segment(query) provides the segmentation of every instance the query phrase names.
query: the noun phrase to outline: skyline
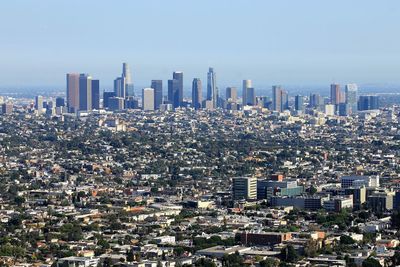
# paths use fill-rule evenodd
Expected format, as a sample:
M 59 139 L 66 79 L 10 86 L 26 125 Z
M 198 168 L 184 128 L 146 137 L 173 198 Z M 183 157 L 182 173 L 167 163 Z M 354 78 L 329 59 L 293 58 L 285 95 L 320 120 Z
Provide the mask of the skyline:
M 196 3 L 175 0 L 166 2 L 158 0 L 142 2 L 71 1 L 56 3 L 46 1 L 15 1 L 3 3 L 0 12 L 0 29 L 6 37 L 0 44 L 0 50 L 5 51 L 0 66 L 0 88 L 13 87 L 64 87 L 64 73 L 70 72 L 89 73 L 103 81 L 103 89 L 112 87 L 112 82 L 120 73 L 120 62 L 130 62 L 133 82 L 137 85 L 148 87 L 153 79 L 167 80 L 173 71 L 181 70 L 185 72 L 185 89 L 189 87 L 192 79 L 197 77 L 205 81 L 207 69 L 212 66 L 218 71 L 218 87 L 238 86 L 243 79 L 253 79 L 255 88 L 266 85 L 279 84 L 321 85 L 336 82 L 342 84 L 352 82 L 359 84 L 400 84 L 400 58 L 399 37 L 393 34 L 400 20 L 397 15 L 400 8 L 398 1 L 386 1 L 380 4 L 373 1 L 338 1 L 327 3 L 311 0 L 294 3 L 287 1 L 274 2 L 254 1 L 249 5 L 247 1 L 220 1 L 216 3 L 208 0 Z M 248 19 L 241 19 L 244 15 L 248 15 Z M 143 88 L 134 88 L 138 92 Z M 90 16 L 86 11 L 90 8 Z

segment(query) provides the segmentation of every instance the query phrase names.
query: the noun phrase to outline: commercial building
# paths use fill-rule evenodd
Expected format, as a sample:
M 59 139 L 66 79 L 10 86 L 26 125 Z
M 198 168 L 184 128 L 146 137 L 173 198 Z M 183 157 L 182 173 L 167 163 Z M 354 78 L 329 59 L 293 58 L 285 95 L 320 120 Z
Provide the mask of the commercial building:
M 292 237 L 291 233 L 269 232 L 248 232 L 246 231 L 241 233 L 241 243 L 247 246 L 253 246 L 251 245 L 262 246 L 268 246 L 283 243 L 281 242 L 287 241 L 292 239 Z
M 154 101 L 155 101 L 154 105 L 155 109 L 159 109 L 161 104 L 162 104 L 163 100 L 163 87 L 162 80 L 153 80 L 151 81 L 151 85 L 150 87 L 154 89 Z
M 66 89 L 67 103 L 68 111 L 71 112 L 77 112 L 79 109 L 79 79 L 80 75 L 77 73 L 67 73 L 66 75 L 67 91 Z
M 216 85 L 216 73 L 215 73 L 213 68 L 210 67 L 208 72 L 207 75 L 207 97 L 206 99 L 212 102 L 213 108 L 217 108 L 218 106 L 218 89 Z
M 368 187 L 379 187 L 379 176 L 358 176 L 354 175 L 352 176 L 345 176 L 341 177 L 341 186 L 342 188 L 359 187 L 363 186 Z
M 192 84 L 192 107 L 197 110 L 201 108 L 202 106 L 202 84 L 200 79 L 198 78 L 194 78 Z
M 236 200 L 247 199 L 251 200 L 257 198 L 257 178 L 253 177 L 236 177 L 234 178 L 233 179 L 233 199 Z
M 92 109 L 92 78 L 90 75 L 86 74 L 80 74 L 79 79 L 79 111 L 91 111 Z
M 145 110 L 155 110 L 155 90 L 152 88 L 144 88 L 142 91 L 142 109 Z

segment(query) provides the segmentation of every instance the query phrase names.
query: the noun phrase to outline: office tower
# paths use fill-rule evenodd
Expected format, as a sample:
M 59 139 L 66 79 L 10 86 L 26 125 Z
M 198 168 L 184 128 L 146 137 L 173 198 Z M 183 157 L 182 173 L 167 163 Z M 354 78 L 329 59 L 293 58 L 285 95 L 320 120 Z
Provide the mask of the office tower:
M 350 109 L 350 112 L 353 113 L 357 111 L 358 109 L 357 102 L 358 98 L 357 93 L 358 95 L 358 88 L 356 84 L 347 84 L 345 88 L 345 103 L 349 105 Z
M 260 96 L 256 97 L 256 105 L 262 108 L 267 108 L 268 106 L 269 101 L 270 103 L 270 98 L 266 96 Z
M 381 108 L 380 107 L 379 96 L 370 96 L 370 109 L 372 110 Z
M 103 108 L 109 108 L 109 99 L 113 97 L 117 97 L 116 96 L 115 92 L 110 92 L 104 91 L 103 94 Z
M 283 90 L 281 86 L 273 86 L 272 89 L 272 98 L 273 96 L 272 103 L 272 109 L 276 111 L 281 112 L 287 109 L 289 109 L 288 94 L 285 90 Z
M 194 78 L 192 84 L 192 107 L 197 110 L 201 108 L 202 104 L 202 84 L 200 79 L 198 78 Z
M 323 106 L 324 102 L 322 97 L 318 94 L 311 94 L 310 97 L 309 106 L 312 108 L 319 108 Z
M 272 109 L 276 111 L 281 112 L 282 110 L 282 91 L 283 91 L 281 87 L 279 86 L 273 86 L 272 89 Z
M 231 102 L 236 103 L 237 101 L 237 88 L 235 87 L 227 87 L 226 90 L 226 100 L 227 102 Z
M 300 95 L 296 95 L 295 98 L 295 110 L 298 111 L 303 111 L 304 109 L 304 97 Z
M 337 105 L 341 102 L 342 94 L 341 96 L 340 85 L 338 84 L 331 84 L 330 95 L 331 104 Z
M 256 100 L 255 89 L 252 87 L 247 87 L 249 88 L 245 88 L 246 94 L 245 92 L 246 99 L 245 97 L 245 102 L 242 104 L 245 105 L 254 106 L 256 102 Z
M 108 108 L 113 111 L 123 110 L 124 108 L 124 103 L 125 99 L 121 97 L 110 97 L 108 100 Z
M 2 106 L 2 114 L 11 114 L 13 111 L 13 103 L 7 102 L 9 103 L 3 103 Z
M 173 103 L 175 108 L 183 105 L 183 72 L 179 71 L 175 71 L 173 74 L 173 80 L 177 80 L 176 87 L 174 90 L 174 101 Z
M 344 103 L 340 103 L 338 106 L 338 115 L 341 116 L 347 116 L 351 113 L 351 109 L 350 104 Z
M 360 96 L 359 99 L 358 105 L 358 109 L 362 111 L 365 110 L 370 110 L 379 109 L 379 96 L 373 96 L 369 95 L 371 96 Z
M 131 96 L 130 96 L 125 99 L 125 108 L 128 109 L 137 109 L 139 108 L 138 101 L 137 99 Z
M 213 108 L 217 108 L 218 100 L 218 89 L 216 85 L 216 72 L 215 74 L 213 67 L 212 69 L 210 66 L 209 71 L 207 74 L 207 100 L 212 101 Z
M 325 107 L 325 115 L 330 116 L 334 116 L 335 114 L 336 106 L 332 104 L 326 104 Z
M 155 110 L 155 89 L 151 88 L 143 88 L 142 93 L 142 109 L 145 110 Z
M 252 81 L 250 80 L 243 80 L 242 93 L 242 105 L 244 106 L 246 105 L 247 97 L 247 89 L 252 87 Z
M 65 105 L 65 99 L 61 97 L 57 97 L 56 100 L 56 107 L 64 107 Z
M 125 77 L 117 77 L 114 81 L 114 91 L 117 97 L 125 98 L 126 96 L 126 81 Z
M 162 80 L 153 80 L 151 81 L 151 85 L 150 87 L 154 89 L 155 97 L 155 109 L 159 109 L 161 104 L 162 104 L 163 100 L 163 95 Z
M 123 63 L 123 69 L 121 77 L 123 77 L 125 81 L 125 97 L 128 96 L 134 96 L 134 85 L 132 79 L 130 68 L 128 64 L 129 63 Z
M 171 103 L 175 108 L 175 97 L 177 96 L 176 91 L 176 90 L 178 87 L 178 81 L 173 79 L 172 80 L 168 80 L 168 102 Z
M 233 178 L 233 200 L 250 199 L 256 199 L 257 197 L 257 178 L 255 177 L 235 177 L 237 178 Z
M 35 97 L 35 108 L 39 113 L 42 112 L 43 108 L 43 97 L 39 95 Z
M 91 98 L 92 105 L 92 109 L 99 110 L 100 108 L 100 87 L 99 80 L 92 80 L 91 85 L 91 90 L 92 90 L 91 94 L 92 100 Z
M 67 99 L 67 107 L 69 112 L 75 112 L 79 110 L 79 74 L 75 73 L 68 73 L 66 76 L 67 89 L 66 93 Z
M 87 74 L 80 74 L 79 79 L 79 110 L 82 111 L 90 111 L 92 108 L 92 77 Z

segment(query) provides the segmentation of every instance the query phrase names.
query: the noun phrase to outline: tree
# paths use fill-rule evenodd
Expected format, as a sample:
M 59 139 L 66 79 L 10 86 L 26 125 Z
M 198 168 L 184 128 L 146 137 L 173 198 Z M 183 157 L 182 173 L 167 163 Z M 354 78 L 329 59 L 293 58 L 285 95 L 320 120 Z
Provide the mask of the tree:
M 379 261 L 371 257 L 370 257 L 366 259 L 362 262 L 362 267 L 382 267 L 382 266 Z
M 396 266 L 400 265 L 400 251 L 396 251 L 394 255 L 391 258 L 392 262 L 392 266 Z
M 292 245 L 288 245 L 288 246 L 282 249 L 281 252 L 282 260 L 288 262 L 296 262 L 298 260 L 299 256 L 297 252 L 293 246 Z
M 279 261 L 277 259 L 273 258 L 268 258 L 259 262 L 260 266 L 261 267 L 278 267 L 279 265 Z
M 344 245 L 350 245 L 355 243 L 354 239 L 351 237 L 346 235 L 342 235 L 340 238 L 340 243 Z

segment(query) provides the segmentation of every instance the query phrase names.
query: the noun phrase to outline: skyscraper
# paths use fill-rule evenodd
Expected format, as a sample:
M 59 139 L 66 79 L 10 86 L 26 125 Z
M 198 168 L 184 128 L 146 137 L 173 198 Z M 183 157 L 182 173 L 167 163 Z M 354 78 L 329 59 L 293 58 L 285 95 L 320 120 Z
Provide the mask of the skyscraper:
M 254 106 L 256 104 L 256 100 L 255 89 L 253 87 L 249 87 L 247 88 L 246 89 L 246 99 L 244 105 Z
M 168 101 L 172 104 L 174 108 L 179 106 L 178 101 L 179 103 L 179 97 L 177 92 L 178 86 L 178 80 L 172 79 L 173 80 L 168 80 Z
M 272 109 L 276 111 L 281 112 L 284 110 L 289 109 L 288 97 L 288 93 L 284 90 L 283 90 L 281 86 L 273 86 L 272 89 L 272 97 L 273 95 L 272 104 Z
M 143 88 L 142 93 L 142 106 L 143 110 L 155 110 L 155 90 L 152 88 Z
M 92 99 L 91 100 L 92 105 L 92 109 L 99 110 L 100 108 L 100 87 L 99 80 L 92 80 L 91 89 L 92 90 L 91 95 Z
M 77 73 L 67 73 L 66 76 L 67 89 L 66 93 L 67 97 L 67 103 L 68 111 L 70 112 L 74 112 L 78 111 L 79 107 L 79 74 Z
M 129 66 L 128 63 L 123 63 L 123 69 L 121 77 L 125 78 L 125 97 L 128 96 L 134 96 L 134 85 L 132 80 L 131 71 Z
M 379 96 L 367 95 L 363 96 L 360 96 L 359 98 L 358 105 L 358 109 L 362 111 L 365 110 L 370 110 L 379 109 Z
M 57 97 L 56 100 L 56 107 L 64 107 L 65 105 L 65 99 L 62 97 Z
M 202 98 L 202 84 L 200 79 L 198 78 L 194 78 L 192 84 L 192 104 L 193 108 L 197 110 L 201 108 Z
M 310 95 L 310 99 L 309 106 L 312 108 L 316 108 L 321 109 L 324 103 L 323 98 L 318 94 L 312 94 Z
M 296 95 L 295 98 L 295 110 L 298 111 L 303 111 L 304 109 L 304 97 L 300 95 Z
M 358 96 L 358 88 L 356 84 L 347 84 L 345 88 L 345 103 L 349 105 L 350 111 L 352 113 L 356 112 L 358 109 L 357 104 Z
M 243 106 L 246 105 L 247 97 L 247 89 L 252 87 L 252 81 L 250 80 L 243 80 L 242 95 L 242 102 Z
M 179 71 L 175 71 L 173 74 L 173 79 L 176 80 L 177 80 L 176 87 L 174 90 L 174 103 L 173 101 L 174 107 L 177 107 L 182 106 L 183 102 L 183 72 Z
M 125 98 L 126 96 L 126 81 L 125 77 L 121 76 L 123 77 L 117 77 L 114 81 L 114 91 L 117 97 Z
M 153 88 L 155 92 L 155 109 L 159 109 L 161 104 L 162 104 L 163 96 L 162 80 L 152 80 L 151 83 L 151 88 Z
M 79 79 L 79 110 L 82 111 L 91 111 L 92 109 L 92 78 L 90 75 L 86 74 L 80 74 Z
M 338 105 L 341 101 L 342 95 L 341 97 L 340 85 L 338 84 L 331 84 L 330 95 L 331 104 Z
M 207 100 L 212 101 L 213 105 L 213 108 L 217 108 L 218 100 L 218 89 L 216 85 L 216 72 L 215 74 L 213 67 L 212 69 L 210 66 L 209 71 L 207 74 Z
M 115 92 L 110 92 L 104 91 L 103 94 L 103 108 L 108 108 L 110 107 L 109 103 L 109 99 L 113 97 L 117 97 L 116 96 Z
M 237 88 L 235 87 L 227 87 L 226 90 L 226 101 L 229 102 L 235 102 L 233 103 L 237 102 Z
M 35 97 L 35 109 L 40 113 L 43 109 L 43 97 L 39 95 Z

